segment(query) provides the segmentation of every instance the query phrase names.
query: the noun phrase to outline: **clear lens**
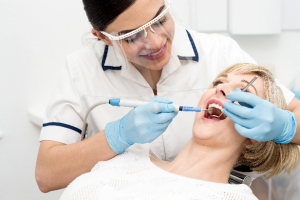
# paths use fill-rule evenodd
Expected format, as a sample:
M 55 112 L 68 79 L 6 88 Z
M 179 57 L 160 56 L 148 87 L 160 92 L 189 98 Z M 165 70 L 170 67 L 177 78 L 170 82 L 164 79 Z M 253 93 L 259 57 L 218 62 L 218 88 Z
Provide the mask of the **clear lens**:
M 128 43 L 133 43 L 140 39 L 142 39 L 141 35 L 142 37 L 142 32 L 143 32 L 145 31 L 141 31 L 133 35 L 123 39 L 123 41 L 124 41 Z
M 123 39 L 122 40 L 127 43 L 133 43 L 138 42 L 142 43 L 147 42 L 147 38 L 149 33 L 150 32 L 158 34 L 162 33 L 163 29 L 163 26 L 167 23 L 168 19 L 168 14 L 165 15 L 159 19 L 155 23 L 143 30 L 130 36 Z M 120 36 L 122 36 L 121 34 Z

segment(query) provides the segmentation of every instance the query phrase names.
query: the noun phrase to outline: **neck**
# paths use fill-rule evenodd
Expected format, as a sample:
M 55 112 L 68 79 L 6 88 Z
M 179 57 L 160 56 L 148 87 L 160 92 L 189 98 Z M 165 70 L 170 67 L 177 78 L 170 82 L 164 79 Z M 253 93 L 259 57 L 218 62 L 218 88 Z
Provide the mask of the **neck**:
M 137 64 L 132 63 L 133 65 L 141 74 L 150 86 L 152 89 L 156 89 L 156 86 L 160 79 L 162 73 L 162 69 L 160 70 L 152 70 L 148 68 L 141 66 L 135 65 Z
M 228 183 L 229 174 L 233 167 L 239 155 L 234 149 L 230 148 L 218 148 L 200 145 L 192 138 L 189 142 L 176 158 L 165 167 L 166 171 L 188 177 L 208 181 L 213 182 L 224 183 Z

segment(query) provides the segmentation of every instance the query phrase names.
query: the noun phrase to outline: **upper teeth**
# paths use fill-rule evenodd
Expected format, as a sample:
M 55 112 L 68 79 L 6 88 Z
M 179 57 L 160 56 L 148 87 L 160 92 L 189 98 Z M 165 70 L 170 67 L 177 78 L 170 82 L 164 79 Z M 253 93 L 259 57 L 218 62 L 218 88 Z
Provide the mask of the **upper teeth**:
M 147 55 L 150 56 L 155 56 L 161 53 L 164 48 L 161 48 L 161 50 L 155 53 Z
M 220 109 L 222 113 L 223 111 L 223 109 L 220 105 L 213 103 L 209 105 L 208 108 L 214 107 Z

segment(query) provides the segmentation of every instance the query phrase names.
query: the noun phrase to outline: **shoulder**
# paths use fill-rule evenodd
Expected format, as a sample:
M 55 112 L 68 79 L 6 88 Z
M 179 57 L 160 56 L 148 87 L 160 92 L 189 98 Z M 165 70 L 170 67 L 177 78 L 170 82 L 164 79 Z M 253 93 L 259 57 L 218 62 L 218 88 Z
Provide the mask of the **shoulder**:
M 103 55 L 106 47 L 105 43 L 101 42 L 96 42 L 95 44 L 87 46 L 76 51 L 66 57 L 65 64 L 66 69 L 68 70 L 72 77 L 80 77 L 81 82 L 85 82 L 82 80 L 87 80 L 91 78 L 92 77 L 96 76 L 99 78 L 96 80 L 102 80 L 100 79 L 106 76 L 104 72 L 101 64 L 103 59 Z
M 72 60 L 74 61 L 78 61 L 97 60 L 98 62 L 102 59 L 104 51 L 106 46 L 105 43 L 101 42 L 96 42 L 95 44 L 87 46 L 78 50 L 67 56 L 66 60 L 68 61 Z

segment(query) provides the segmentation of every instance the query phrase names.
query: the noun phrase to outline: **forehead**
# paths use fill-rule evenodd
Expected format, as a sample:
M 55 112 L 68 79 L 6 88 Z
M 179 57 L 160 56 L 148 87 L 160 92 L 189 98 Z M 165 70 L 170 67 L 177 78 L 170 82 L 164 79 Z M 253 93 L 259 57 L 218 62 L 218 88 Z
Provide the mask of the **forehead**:
M 115 21 L 108 26 L 106 30 L 106 32 L 110 33 L 115 32 L 119 32 L 123 30 L 134 29 L 138 28 L 151 21 L 156 14 L 160 8 L 161 6 L 165 5 L 164 0 L 136 0 L 136 2 L 130 7 L 118 16 Z

